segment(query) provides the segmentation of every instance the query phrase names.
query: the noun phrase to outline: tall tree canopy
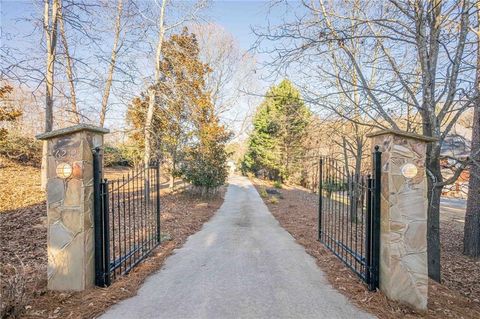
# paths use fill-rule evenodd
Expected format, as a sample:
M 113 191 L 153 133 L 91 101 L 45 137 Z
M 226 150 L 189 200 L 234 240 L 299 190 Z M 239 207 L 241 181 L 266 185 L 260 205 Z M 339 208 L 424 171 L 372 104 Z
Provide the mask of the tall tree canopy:
M 299 92 L 290 81 L 285 79 L 280 84 L 269 89 L 264 100 L 258 108 L 253 121 L 253 131 L 250 136 L 248 143 L 248 149 L 244 159 L 243 166 L 244 169 L 257 173 L 264 170 L 269 178 L 277 180 L 284 181 L 290 178 L 299 171 L 305 151 L 303 144 L 307 136 L 307 127 L 310 121 L 311 113 L 304 103 Z
M 173 183 L 173 177 L 183 176 L 197 186 L 203 186 L 208 189 L 218 187 L 226 180 L 226 160 L 225 143 L 229 139 L 229 135 L 215 114 L 215 108 L 210 95 L 206 88 L 205 78 L 211 70 L 208 64 L 201 62 L 199 56 L 199 48 L 196 36 L 184 28 L 181 33 L 172 35 L 162 44 L 162 59 L 159 66 L 160 81 L 152 88 L 156 93 L 156 100 L 152 124 L 150 130 L 154 138 L 150 144 L 155 152 L 160 153 L 169 164 Z M 145 120 L 150 98 L 150 94 L 142 94 L 141 97 L 135 98 L 130 105 L 127 115 L 127 119 L 133 129 L 131 138 L 136 140 L 143 141 Z

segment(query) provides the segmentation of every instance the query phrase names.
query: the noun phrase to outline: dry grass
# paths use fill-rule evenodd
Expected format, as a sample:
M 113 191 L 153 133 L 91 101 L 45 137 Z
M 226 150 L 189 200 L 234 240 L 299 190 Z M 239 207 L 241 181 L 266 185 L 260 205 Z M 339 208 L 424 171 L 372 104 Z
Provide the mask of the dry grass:
M 0 157 L 0 213 L 40 203 L 44 201 L 45 197 L 45 193 L 40 188 L 40 172 L 38 168 L 19 164 L 10 160 Z
M 458 267 L 453 274 L 444 271 L 446 285 L 440 285 L 431 281 L 429 288 L 429 308 L 426 314 L 416 313 L 409 308 L 398 303 L 388 300 L 382 292 L 369 292 L 363 282 L 336 257 L 317 240 L 317 208 L 318 200 L 317 196 L 302 188 L 285 186 L 281 191 L 282 196 L 277 204 L 271 204 L 268 200 L 264 199 L 266 205 L 279 222 L 296 240 L 300 244 L 305 247 L 306 251 L 316 259 L 319 266 L 326 274 L 329 281 L 333 286 L 359 307 L 381 318 L 480 318 L 480 303 L 476 302 L 476 298 L 463 296 L 456 288 L 461 285 L 451 286 L 448 279 L 457 276 L 461 278 L 473 272 L 480 272 L 479 268 L 471 268 L 472 265 L 463 263 L 463 267 Z M 258 190 L 267 187 L 272 187 L 271 183 L 256 179 L 252 179 Z M 456 238 L 452 236 L 446 237 L 442 236 L 442 240 L 450 242 L 460 242 L 458 234 Z M 443 250 L 443 255 L 447 258 L 454 256 Z M 444 267 L 455 261 L 443 261 Z M 441 247 L 450 247 L 450 243 Z M 478 287 L 478 281 L 473 284 Z M 467 286 L 468 281 L 462 283 Z M 456 258 L 458 263 L 458 251 Z
M 2 265 L 1 274 L 0 276 L 5 279 L 2 283 L 0 291 L 0 318 L 8 318 L 6 317 L 14 318 L 21 315 L 27 305 L 28 298 L 26 276 L 23 263 L 20 261 L 18 266 L 10 264 Z

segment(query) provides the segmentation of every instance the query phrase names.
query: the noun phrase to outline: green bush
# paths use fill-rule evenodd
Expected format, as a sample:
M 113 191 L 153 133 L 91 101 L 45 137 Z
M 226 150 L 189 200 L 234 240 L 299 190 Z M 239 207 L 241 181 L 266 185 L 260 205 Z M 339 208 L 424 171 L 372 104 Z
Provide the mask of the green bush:
M 142 153 L 140 149 L 135 147 L 128 146 L 128 145 L 123 144 L 119 146 L 115 146 L 107 145 L 104 148 L 104 164 L 106 167 L 117 166 L 133 166 L 137 163 L 141 161 L 142 157 Z
M 281 189 L 282 187 L 282 183 L 279 181 L 275 181 L 273 184 L 274 187 L 278 189 Z
M 269 202 L 272 204 L 276 204 L 280 201 L 279 200 L 277 197 L 273 196 L 269 199 Z
M 18 134 L 4 131 L 2 131 L 0 135 L 0 155 L 7 158 L 22 164 L 25 164 L 39 167 L 41 165 L 42 157 L 42 142 L 35 139 L 35 138 L 23 136 Z
M 331 181 L 326 181 L 328 182 L 324 182 L 322 186 L 323 190 L 325 190 L 327 194 L 327 197 L 330 197 L 331 193 L 339 191 L 343 191 L 347 189 L 347 187 L 345 183 L 341 182 Z
M 268 196 L 268 194 L 264 188 L 261 188 L 259 192 L 259 195 L 263 198 L 269 197 Z

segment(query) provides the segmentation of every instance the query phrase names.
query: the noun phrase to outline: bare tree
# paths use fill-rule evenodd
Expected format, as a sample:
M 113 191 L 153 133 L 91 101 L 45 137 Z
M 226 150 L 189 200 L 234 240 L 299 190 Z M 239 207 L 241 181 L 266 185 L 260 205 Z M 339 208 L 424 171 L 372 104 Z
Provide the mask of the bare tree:
M 46 83 L 46 90 L 45 105 L 46 109 L 45 124 L 45 132 L 51 131 L 53 127 L 53 113 L 54 77 L 55 55 L 57 40 L 57 27 L 59 14 L 59 9 L 60 5 L 58 0 L 44 0 L 44 17 L 43 24 L 46 40 L 46 58 L 47 60 L 45 77 Z
M 61 5 L 58 10 L 58 19 L 60 28 L 60 32 L 61 38 L 65 53 L 66 67 L 66 74 L 68 79 L 70 94 L 70 100 L 72 116 L 74 123 L 80 123 L 80 118 L 77 106 L 77 101 L 75 89 L 72 60 L 71 56 L 69 51 L 67 38 L 65 30 L 65 24 L 62 11 Z
M 232 34 L 231 34 L 221 26 L 213 23 L 205 23 L 191 26 L 191 30 L 195 33 L 199 43 L 201 59 L 210 66 L 211 70 L 206 79 L 208 89 L 211 93 L 212 100 L 215 106 L 215 111 L 218 116 L 222 116 L 223 120 L 229 122 L 235 120 L 230 117 L 236 118 L 236 114 L 231 114 L 233 110 L 234 106 L 238 104 L 238 100 L 245 94 L 253 80 L 252 76 L 253 72 L 254 60 L 252 55 L 241 49 Z
M 115 22 L 114 35 L 113 45 L 110 59 L 108 71 L 101 104 L 100 119 L 99 123 L 102 128 L 105 122 L 105 118 L 107 110 L 108 102 L 112 85 L 113 78 L 119 47 L 119 42 L 121 30 L 121 21 L 123 9 L 123 0 L 117 0 L 117 14 Z
M 162 47 L 166 32 L 175 28 L 187 22 L 195 19 L 199 10 L 205 7 L 207 1 L 201 0 L 193 4 L 191 8 L 184 12 L 180 19 L 169 25 L 166 24 L 166 15 L 167 7 L 171 2 L 168 0 L 162 0 L 159 6 L 159 14 L 155 24 L 157 28 L 157 36 L 155 54 L 155 63 L 153 83 L 148 90 L 149 102 L 145 119 L 145 123 L 144 132 L 145 140 L 144 161 L 147 166 L 152 156 L 152 141 L 154 137 L 152 129 L 152 124 L 155 110 L 155 106 L 159 104 L 161 99 L 157 94 L 155 87 L 158 82 L 162 80 L 161 66 Z
M 55 64 L 57 39 L 57 27 L 59 14 L 58 14 L 60 6 L 58 0 L 44 0 L 44 9 L 43 28 L 45 33 L 46 43 L 46 61 L 47 59 L 45 77 L 46 88 L 45 101 L 45 132 L 50 132 L 53 128 L 54 81 L 54 68 Z M 46 189 L 47 174 L 46 167 L 47 143 L 43 142 L 41 176 L 41 183 L 42 189 Z
M 369 102 L 359 104 L 359 112 L 370 121 L 361 120 L 358 124 L 380 128 L 407 129 L 414 132 L 419 127 L 424 135 L 439 140 L 428 145 L 426 163 L 428 187 L 428 256 L 429 276 L 440 282 L 440 249 L 439 224 L 440 198 L 443 187 L 455 181 L 468 163 L 455 159 L 455 173 L 450 178 L 443 178 L 440 162 L 440 152 L 443 141 L 463 112 L 472 106 L 474 100 L 473 87 L 474 68 L 469 61 L 475 42 L 468 38 L 470 19 L 473 9 L 471 1 L 466 0 L 448 1 L 369 1 L 345 0 L 340 3 L 321 0 L 317 2 L 304 0 L 303 4 L 309 15 L 298 15 L 295 21 L 282 23 L 279 27 L 257 32 L 262 40 L 272 40 L 279 43 L 272 51 L 275 55 L 274 64 L 289 67 L 301 64 L 304 70 L 307 66 L 322 69 L 321 74 L 327 78 L 332 77 L 331 67 L 318 67 L 332 54 L 342 57 L 345 62 L 337 66 L 343 73 L 332 74 L 343 84 L 349 84 L 344 96 L 353 89 L 361 92 L 361 100 Z M 356 123 L 351 107 L 336 113 Z M 381 66 L 382 73 L 372 84 L 374 65 Z M 345 77 L 345 70 L 354 69 L 356 79 Z M 338 93 L 324 87 L 324 97 Z M 325 108 L 324 100 L 316 100 L 318 107 Z M 401 124 L 401 118 L 406 118 L 406 125 Z M 361 55 L 354 54 L 359 46 Z M 314 63 L 305 64 L 306 58 Z M 338 109 L 342 109 L 343 105 L 337 104 Z M 376 48 L 378 55 L 372 54 Z

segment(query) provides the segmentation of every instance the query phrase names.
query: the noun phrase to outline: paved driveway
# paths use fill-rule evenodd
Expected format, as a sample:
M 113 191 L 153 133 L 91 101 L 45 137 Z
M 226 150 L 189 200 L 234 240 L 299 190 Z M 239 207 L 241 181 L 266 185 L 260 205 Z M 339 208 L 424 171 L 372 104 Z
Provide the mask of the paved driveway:
M 109 309 L 101 318 L 107 319 L 130 318 L 203 318 L 369 318 L 370 316 L 358 309 L 328 284 L 323 273 L 316 265 L 314 260 L 278 223 L 270 213 L 250 181 L 246 177 L 232 176 L 230 180 L 225 202 L 213 218 L 205 225 L 201 231 L 191 236 L 184 246 L 167 259 L 165 266 L 158 272 L 148 278 L 135 297 L 123 301 Z

